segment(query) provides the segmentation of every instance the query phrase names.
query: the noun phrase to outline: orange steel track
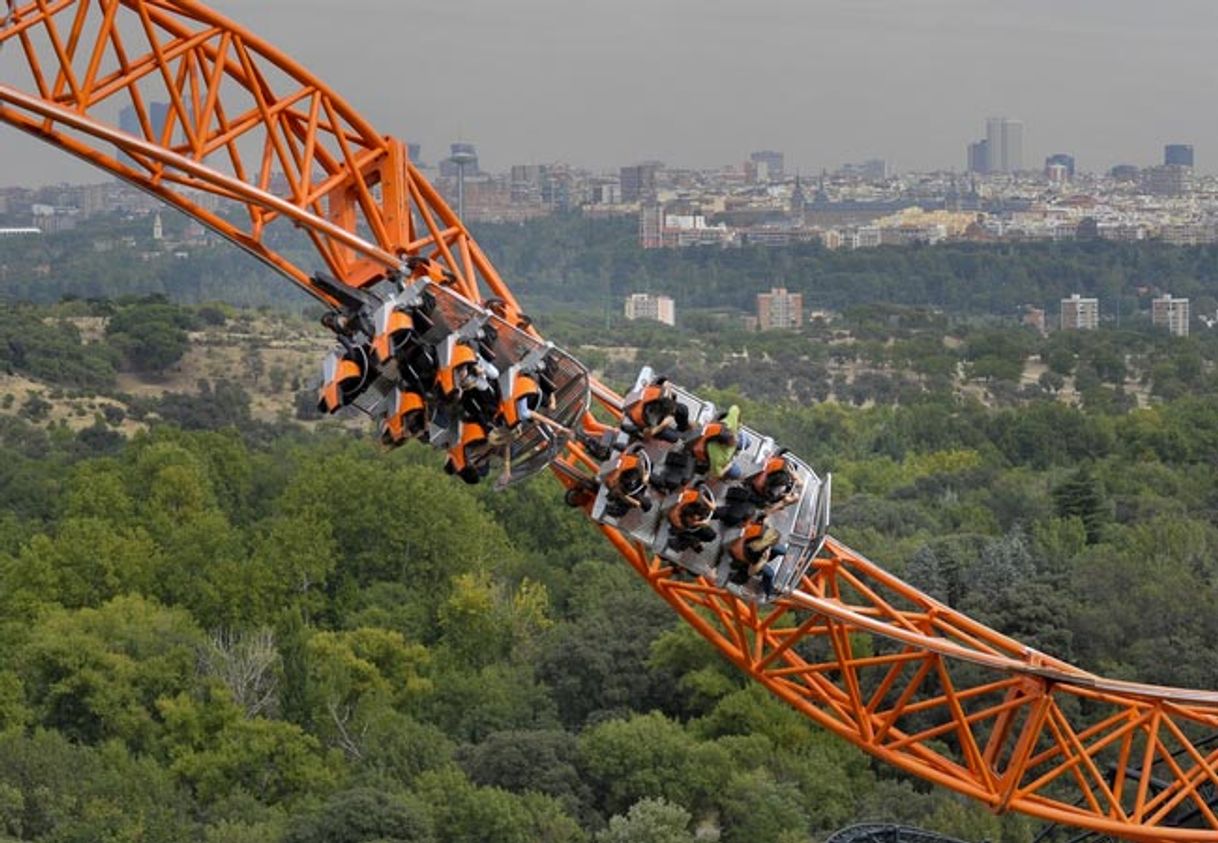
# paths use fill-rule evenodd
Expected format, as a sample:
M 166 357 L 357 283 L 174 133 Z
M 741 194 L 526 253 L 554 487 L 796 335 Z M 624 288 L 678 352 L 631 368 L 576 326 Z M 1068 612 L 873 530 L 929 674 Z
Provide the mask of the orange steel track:
M 998 813 L 1009 810 L 1137 841 L 1218 841 L 1218 752 L 1201 740 L 1218 729 L 1218 694 L 1106 680 L 1026 647 L 919 592 L 832 539 L 799 589 L 768 608 L 748 604 L 702 579 L 692 581 L 610 528 L 600 527 L 631 566 L 689 623 L 750 677 L 819 724 L 888 764 L 982 802 Z M 0 34 L 1 59 L 22 55 L 20 78 L 0 79 L 0 119 L 156 195 L 236 243 L 326 303 L 335 304 L 304 270 L 269 246 L 268 228 L 279 222 L 296 226 L 310 239 L 325 270 L 351 286 L 368 286 L 407 256 L 426 255 L 453 272 L 457 289 L 473 301 L 496 296 L 515 309 L 513 296 L 455 214 L 409 161 L 402 142 L 379 134 L 327 86 L 270 45 L 193 0 L 9 0 Z M 559 478 L 569 484 L 590 461 L 575 445 L 556 466 Z M 121 107 L 134 108 L 140 134 L 126 134 L 113 125 Z M 610 413 L 621 409 L 619 396 L 597 384 L 593 393 Z M 155 127 L 150 104 L 169 103 L 165 125 Z M 1190 828 L 1174 824 L 1191 811 Z

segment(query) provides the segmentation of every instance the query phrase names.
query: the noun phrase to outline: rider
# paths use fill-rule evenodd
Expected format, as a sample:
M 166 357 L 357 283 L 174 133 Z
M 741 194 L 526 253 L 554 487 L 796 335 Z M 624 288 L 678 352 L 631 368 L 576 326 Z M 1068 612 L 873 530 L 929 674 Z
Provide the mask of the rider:
M 536 379 L 519 371 L 511 381 L 511 395 L 501 395 L 495 419 L 495 423 L 514 430 L 520 423 L 529 421 L 534 411 L 540 408 L 542 401 L 542 391 Z
M 732 480 L 739 479 L 742 470 L 734 463 L 735 454 L 748 443 L 741 430 L 739 406 L 733 404 L 726 412 L 704 426 L 697 436 L 687 442 L 686 449 L 693 457 L 695 472 L 715 479 Z
M 620 455 L 613 467 L 604 477 L 603 481 L 606 491 L 606 503 L 605 512 L 612 517 L 619 518 L 625 515 L 631 508 L 637 508 L 644 512 L 651 511 L 652 503 L 647 489 L 650 476 L 650 459 L 640 443 L 635 443 Z
M 666 378 L 658 377 L 645 387 L 637 398 L 625 407 L 623 412 L 622 429 L 632 436 L 640 439 L 659 438 L 669 442 L 678 442 L 679 434 L 689 430 L 689 409 L 678 400 Z
M 670 535 L 668 547 L 677 553 L 691 548 L 696 552 L 702 552 L 703 543 L 713 541 L 719 533 L 710 523 L 715 505 L 713 494 L 705 484 L 700 483 L 682 491 L 678 497 L 677 501 L 668 512 Z
M 785 554 L 786 547 L 778 544 L 780 536 L 778 531 L 761 519 L 753 519 L 745 524 L 737 538 L 727 546 L 730 568 L 729 581 L 737 585 L 746 585 L 752 577 L 759 577 L 767 598 L 773 597 L 773 581 L 779 558 Z
M 798 501 L 800 496 L 800 492 L 798 479 L 792 467 L 785 457 L 786 450 L 782 449 L 766 460 L 762 470 L 746 478 L 742 484 L 749 492 L 759 506 L 764 506 L 767 513 L 774 513 Z
M 729 488 L 725 496 L 725 503 L 717 510 L 716 517 L 728 526 L 735 526 L 753 518 L 758 509 L 762 510 L 763 516 L 775 513 L 798 501 L 800 497 L 800 484 L 793 468 L 784 455 L 786 451 L 782 449 L 766 459 L 761 470 L 743 479 L 740 483 Z

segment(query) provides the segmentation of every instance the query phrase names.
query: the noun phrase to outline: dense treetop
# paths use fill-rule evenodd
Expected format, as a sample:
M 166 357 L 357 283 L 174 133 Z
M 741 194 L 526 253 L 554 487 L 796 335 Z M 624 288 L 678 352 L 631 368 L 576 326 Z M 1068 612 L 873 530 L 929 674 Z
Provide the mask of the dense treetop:
M 1032 824 L 988 812 L 873 763 L 745 681 L 636 578 L 546 476 L 501 494 L 452 482 L 429 450 L 412 446 L 388 453 L 333 422 L 256 421 L 250 396 L 265 388 L 257 372 L 152 400 L 119 394 L 120 378 L 159 379 L 202 325 L 226 320 L 224 309 L 139 298 L 0 310 L 0 368 L 49 388 L 0 411 L 0 840 L 236 843 L 339 841 L 638 841 L 810 841 L 856 819 L 882 819 L 929 826 L 963 839 L 1027 843 Z M 1093 245 L 830 254 L 815 249 L 637 254 L 626 226 L 557 218 L 548 229 L 506 227 L 479 232 L 496 257 L 524 278 L 526 295 L 584 304 L 584 314 L 543 307 L 543 328 L 621 383 L 644 361 L 743 409 L 744 418 L 835 476 L 834 535 L 921 588 L 1036 647 L 1108 675 L 1176 685 L 1218 688 L 1218 590 L 1216 346 L 1208 334 L 1178 341 L 1134 324 L 1090 334 L 1037 335 L 995 317 L 1069 288 L 1129 297 L 1151 276 L 1180 294 L 1210 295 L 1209 251 Z M 743 334 L 708 310 L 677 331 L 610 323 L 590 303 L 646 286 L 737 308 L 788 265 L 810 268 L 805 289 L 845 312 L 799 334 Z M 75 433 L 54 412 L 55 392 L 102 394 L 121 407 Z M 134 436 L 119 435 L 128 411 L 146 423 Z M 81 319 L 101 320 L 86 343 Z

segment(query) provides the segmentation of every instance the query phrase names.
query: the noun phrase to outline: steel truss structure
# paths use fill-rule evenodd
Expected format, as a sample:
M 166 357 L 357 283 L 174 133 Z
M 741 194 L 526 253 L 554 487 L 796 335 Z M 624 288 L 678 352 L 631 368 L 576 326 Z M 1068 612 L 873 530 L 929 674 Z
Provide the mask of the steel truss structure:
M 826 843 L 962 843 L 962 841 L 920 829 L 884 823 L 864 823 L 842 829 L 827 838 Z
M 937 602 L 832 539 L 799 586 L 769 607 L 746 602 L 653 556 L 610 527 L 600 527 L 622 556 L 672 608 L 750 677 L 812 720 L 885 762 L 981 802 L 997 812 L 1014 811 L 1130 840 L 1218 842 L 1218 752 L 1205 737 L 1218 730 L 1218 694 L 1109 681 L 1037 652 Z M 0 49 L 20 54 L 22 72 L 0 80 L 0 120 L 91 163 L 153 194 L 238 244 L 323 302 L 337 304 L 308 271 L 275 250 L 268 232 L 277 223 L 292 225 L 308 236 L 325 271 L 351 287 L 369 287 L 411 257 L 425 257 L 451 273 L 452 288 L 474 303 L 497 297 L 508 312 L 519 313 L 514 297 L 454 212 L 408 159 L 404 143 L 376 132 L 347 102 L 284 53 L 194 0 L 8 0 Z M 574 442 L 553 466 L 561 481 L 576 486 L 597 464 Z M 609 412 L 620 412 L 620 397 L 598 384 L 592 392 Z M 122 109 L 132 109 L 139 132 L 120 131 L 115 120 Z M 240 210 L 236 215 L 217 210 L 217 198 Z M 169 104 L 162 121 L 151 105 Z

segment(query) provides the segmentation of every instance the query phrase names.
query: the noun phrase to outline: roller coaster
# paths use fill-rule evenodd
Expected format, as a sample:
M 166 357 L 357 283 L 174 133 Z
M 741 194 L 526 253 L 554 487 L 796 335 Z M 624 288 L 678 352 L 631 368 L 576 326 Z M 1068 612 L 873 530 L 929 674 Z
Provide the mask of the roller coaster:
M 1056 824 L 1133 841 L 1218 841 L 1218 693 L 1109 680 L 1034 650 L 922 593 L 828 535 L 830 482 L 760 432 L 733 428 L 721 409 L 645 371 L 626 397 L 599 383 L 577 360 L 543 339 L 457 215 L 410 160 L 403 142 L 380 133 L 332 89 L 269 43 L 194 0 L 6 0 L 0 38 L 6 77 L 0 80 L 0 120 L 150 193 L 246 250 L 325 305 L 336 345 L 323 365 L 322 409 L 356 406 L 374 418 L 388 447 L 416 437 L 447 451 L 449 472 L 470 482 L 516 483 L 547 468 L 640 577 L 689 624 L 748 676 L 810 719 L 883 762 L 978 801 L 997 813 L 1016 811 Z M 765 473 L 781 461 L 788 479 L 781 507 L 741 498 L 739 490 Z M 272 232 L 293 226 L 311 241 L 318 265 L 305 269 L 275 250 Z M 678 507 L 709 506 L 717 513 L 732 498 L 747 505 L 736 523 L 680 520 Z M 658 395 L 674 425 L 632 422 L 633 408 Z M 122 132 L 113 118 L 126 107 L 137 116 L 138 132 Z M 707 467 L 705 448 L 728 448 L 728 466 Z M 629 469 L 645 472 L 647 482 L 621 485 Z M 153 102 L 169 104 L 163 121 L 153 117 Z

